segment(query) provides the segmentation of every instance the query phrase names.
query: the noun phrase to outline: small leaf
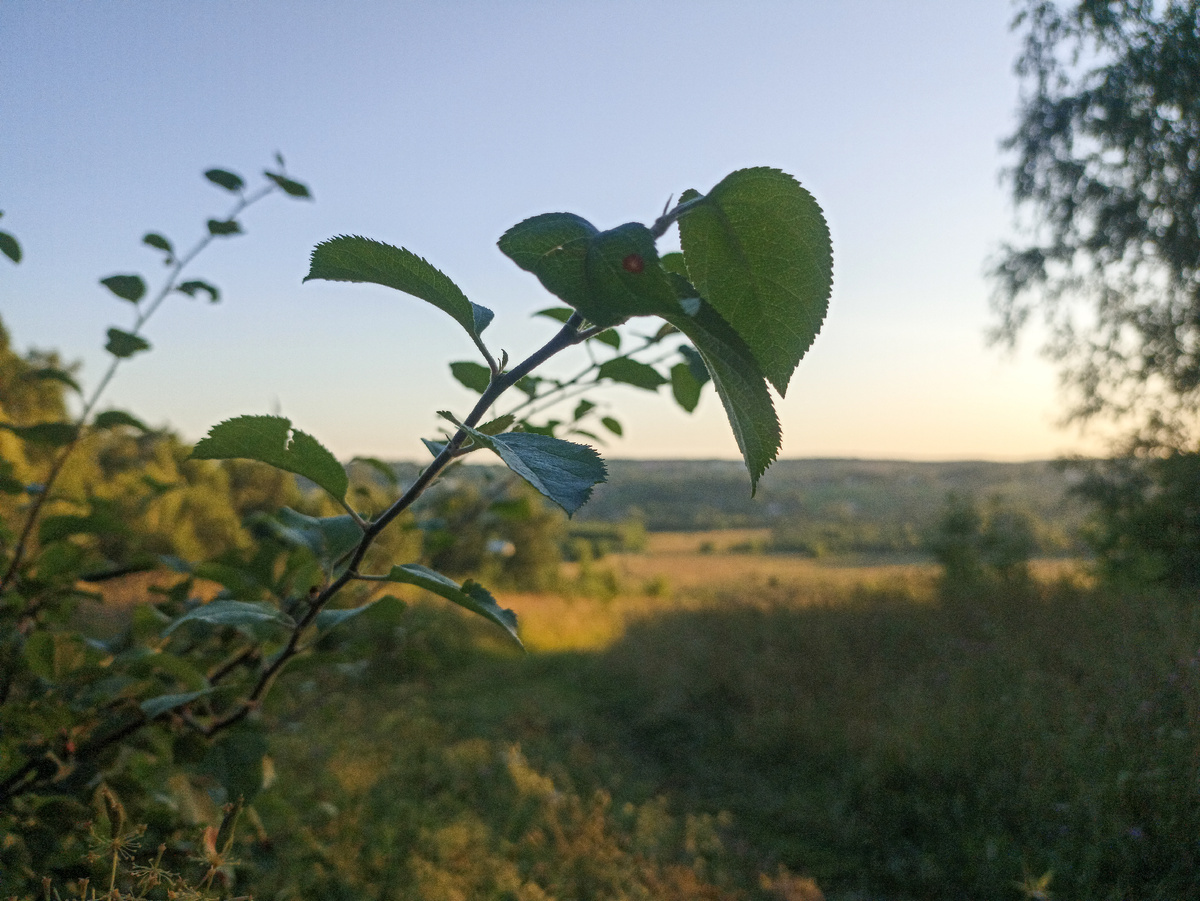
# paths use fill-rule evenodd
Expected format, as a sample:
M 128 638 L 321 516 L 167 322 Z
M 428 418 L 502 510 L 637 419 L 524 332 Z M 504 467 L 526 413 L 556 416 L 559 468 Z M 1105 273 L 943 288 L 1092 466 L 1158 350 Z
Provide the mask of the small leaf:
M 444 440 L 438 441 L 421 438 L 422 442 L 433 457 L 439 456 L 446 447 L 448 442 Z
M 602 424 L 611 432 L 619 437 L 623 435 L 623 429 L 619 421 L 611 417 L 603 417 L 601 420 Z
M 379 284 L 416 296 L 449 314 L 478 342 L 482 333 L 494 316 L 492 311 L 469 301 L 458 287 L 446 275 L 418 256 L 407 250 L 357 236 L 340 236 L 318 244 L 313 250 L 309 272 L 304 281 L 315 279 Z
M 147 288 L 146 284 L 140 276 L 135 274 L 112 275 L 99 281 L 119 298 L 136 303 L 145 295 Z
M 77 426 L 73 423 L 63 421 L 41 423 L 25 426 L 17 426 L 7 423 L 0 423 L 0 428 L 8 430 L 21 439 L 30 443 L 56 447 L 66 446 L 74 441 L 78 433 Z
M 354 549 L 362 540 L 363 532 L 350 515 L 320 518 L 308 516 L 284 506 L 273 518 L 266 519 L 265 523 L 276 537 L 289 544 L 308 548 L 327 569 Z
M 161 250 L 170 256 L 174 255 L 173 248 L 169 240 L 162 235 L 157 233 L 147 233 L 143 238 L 143 243 L 151 247 Z
M 540 310 L 532 315 L 544 317 L 565 324 L 576 311 L 568 307 L 557 307 Z
M 627 384 L 650 391 L 655 391 L 662 385 L 667 383 L 667 379 L 651 366 L 627 357 L 619 357 L 614 359 L 607 361 L 600 366 L 597 373 L 597 378 L 606 378 L 619 383 Z
M 543 380 L 539 377 L 530 375 L 522 378 L 516 382 L 514 387 L 521 391 L 531 398 L 536 398 L 538 387 Z
M 672 393 L 679 406 L 689 413 L 693 412 L 697 406 L 701 395 L 702 385 L 696 378 L 688 363 L 682 362 L 674 365 L 671 369 L 671 377 Z M 705 375 L 707 380 L 708 376 L 707 371 Z
M 703 358 L 695 348 L 684 343 L 678 348 L 696 381 L 702 386 L 708 382 L 710 377 L 708 370 L 705 365 Z
M 200 280 L 191 280 L 180 283 L 174 290 L 194 298 L 199 290 L 205 292 L 209 295 L 209 302 L 214 303 L 218 302 L 220 298 L 220 294 L 219 289 L 207 282 Z
M 82 393 L 81 387 L 71 374 L 59 368 L 45 367 L 26 371 L 22 376 L 23 379 L 33 381 L 57 381 L 78 393 Z
M 449 364 L 452 374 L 456 380 L 469 389 L 481 394 L 488 388 L 491 380 L 491 370 L 487 367 L 471 361 L 464 361 Z
M 165 713 L 183 706 L 199 698 L 210 694 L 214 689 L 210 687 L 201 690 L 183 693 L 163 695 L 143 701 L 139 706 L 147 719 L 152 720 Z
M 198 443 L 190 456 L 194 459 L 248 459 L 260 461 L 307 478 L 328 492 L 339 501 L 343 500 L 348 486 L 348 478 L 343 467 L 327 449 L 307 433 L 293 429 L 290 420 L 276 416 L 242 416 L 222 422 L 211 429 L 208 436 Z
M 587 501 L 595 484 L 605 481 L 607 475 L 604 463 L 595 450 L 590 447 L 540 434 L 525 432 L 511 432 L 495 436 L 486 435 L 477 429 L 467 428 L 467 432 L 477 444 L 492 450 L 515 472 L 527 481 L 536 489 L 571 515 Z
M 298 198 L 311 199 L 312 196 L 310 191 L 306 185 L 286 177 L 281 174 L 275 173 L 268 171 L 264 171 L 264 175 L 290 196 Z
M 696 204 L 678 219 L 688 280 L 743 340 L 769 381 L 784 395 L 795 367 L 812 343 L 824 320 L 832 285 L 832 248 L 828 229 L 821 210 L 813 198 L 794 178 L 778 170 L 764 167 L 740 170 L 730 174 L 702 198 L 692 192 L 685 195 Z
M 517 630 L 517 619 L 512 610 L 501 608 L 492 595 L 478 583 L 469 580 L 461 586 L 442 574 L 418 564 L 394 565 L 387 577 L 389 581 L 419 586 L 484 617 L 503 628 L 518 645 L 522 646 Z
M 149 350 L 151 345 L 143 337 L 115 328 L 109 328 L 107 334 L 108 340 L 105 346 L 106 350 L 117 358 L 125 359 L 144 351 Z
M 245 184 L 243 179 L 235 173 L 217 168 L 206 170 L 204 174 L 207 179 L 231 192 L 237 192 L 241 191 Z
M 621 340 L 620 333 L 614 329 L 610 329 L 593 336 L 590 340 L 594 340 L 619 350 L 621 345 Z
M 113 409 L 96 415 L 92 423 L 93 427 L 101 429 L 111 429 L 123 426 L 131 427 L 145 433 L 151 431 L 143 422 L 125 411 Z
M 75 535 L 129 535 L 129 528 L 116 511 L 100 507 L 85 515 L 63 514 L 44 518 L 39 525 L 38 537 L 40 542 L 45 544 Z
M 387 484 L 393 488 L 399 486 L 399 479 L 393 466 L 378 458 L 362 456 L 357 456 L 352 459 L 351 463 L 360 463 L 368 466 L 384 479 Z
M 22 257 L 22 251 L 19 243 L 14 236 L 6 232 L 0 231 L 0 253 L 2 253 L 15 263 L 19 263 Z
M 369 610 L 377 601 L 371 601 L 354 608 L 336 609 L 322 609 L 313 620 L 318 631 L 325 632 Z
M 596 405 L 590 401 L 582 399 L 575 409 L 572 420 L 577 421 L 581 419 L 594 409 L 595 409 Z
M 269 624 L 290 627 L 295 625 L 294 620 L 270 604 L 259 602 L 245 602 L 230 600 L 214 600 L 198 606 L 172 621 L 163 632 L 166 637 L 186 622 L 203 622 L 211 625 L 241 628 Z
M 222 220 L 209 219 L 207 223 L 207 228 L 211 235 L 216 236 L 228 236 L 243 233 L 240 224 L 235 220 Z
M 512 426 L 515 421 L 515 416 L 512 414 L 505 414 L 477 426 L 477 430 L 487 435 L 496 435 L 504 432 Z

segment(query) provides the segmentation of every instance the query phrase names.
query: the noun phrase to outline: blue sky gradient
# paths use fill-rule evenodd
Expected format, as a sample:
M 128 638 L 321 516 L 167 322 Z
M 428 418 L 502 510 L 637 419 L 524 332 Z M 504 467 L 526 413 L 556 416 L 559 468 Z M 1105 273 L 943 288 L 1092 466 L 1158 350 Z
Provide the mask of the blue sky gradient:
M 245 216 L 246 237 L 216 243 L 193 270 L 223 288 L 221 305 L 173 299 L 147 329 L 155 349 L 122 369 L 109 400 L 194 439 L 230 415 L 281 411 L 340 454 L 420 458 L 419 437 L 436 433 L 436 409 L 467 410 L 472 396 L 449 377 L 447 362 L 473 358 L 471 343 L 453 322 L 416 300 L 378 287 L 301 282 L 313 244 L 339 233 L 360 234 L 408 247 L 444 270 L 472 299 L 497 311 L 488 342 L 521 357 L 551 333 L 551 324 L 528 316 L 553 300 L 495 249 L 499 234 L 528 215 L 559 210 L 578 213 L 601 227 L 653 219 L 671 194 L 710 187 L 733 168 L 769 164 L 794 174 L 825 208 L 835 243 L 835 284 L 829 318 L 780 407 L 786 456 L 1031 459 L 1093 446 L 1054 424 L 1060 408 L 1053 371 L 1026 345 L 1013 358 L 987 347 L 987 258 L 1012 231 L 998 142 L 1012 126 L 1018 87 L 1011 68 L 1017 49 L 1008 2 L 592 2 L 143 2 L 77 4 L 10 1 L 0 5 L 0 226 L 20 238 L 27 258 L 16 268 L 0 259 L 0 313 L 19 346 L 54 347 L 82 363 L 85 383 L 102 372 L 104 331 L 128 325 L 131 311 L 96 282 L 116 272 L 163 273 L 157 255 L 139 242 L 152 229 L 187 247 L 229 203 L 200 173 L 215 165 L 256 177 L 278 148 L 317 197 L 312 205 L 272 198 Z M 710 392 L 690 418 L 663 397 L 618 387 L 604 396 L 627 429 L 604 453 L 632 457 L 735 457 L 738 453 L 719 403 Z

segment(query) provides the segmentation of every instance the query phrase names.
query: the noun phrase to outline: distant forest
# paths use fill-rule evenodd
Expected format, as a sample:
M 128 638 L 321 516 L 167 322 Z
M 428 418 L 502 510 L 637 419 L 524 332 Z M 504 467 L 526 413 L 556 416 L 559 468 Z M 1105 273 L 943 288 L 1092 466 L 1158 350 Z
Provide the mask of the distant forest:
M 996 503 L 1028 514 L 1037 526 L 1040 554 L 1079 553 L 1077 537 L 1086 509 L 1068 494 L 1073 475 L 1052 462 L 1002 463 L 978 461 L 926 462 L 851 459 L 797 459 L 775 462 L 761 481 L 757 497 L 751 498 L 745 470 L 740 461 L 608 460 L 609 478 L 575 517 L 571 527 L 638 520 L 650 531 L 694 531 L 735 528 L 771 528 L 771 541 L 759 550 L 812 554 L 919 552 L 953 493 L 982 505 Z M 501 467 L 466 466 L 460 468 L 456 478 L 482 478 Z M 416 478 L 416 464 L 396 464 L 401 479 Z

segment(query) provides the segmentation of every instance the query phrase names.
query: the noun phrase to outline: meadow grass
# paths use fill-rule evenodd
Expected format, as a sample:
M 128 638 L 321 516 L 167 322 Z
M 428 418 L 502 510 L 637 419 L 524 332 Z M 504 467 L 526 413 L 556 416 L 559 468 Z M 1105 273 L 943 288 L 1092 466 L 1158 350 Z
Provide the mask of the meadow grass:
M 698 553 L 652 539 L 644 570 L 632 557 L 599 561 L 619 573 L 600 594 L 502 595 L 521 614 L 529 654 L 512 651 L 482 625 L 443 607 L 418 603 L 396 622 L 378 623 L 365 614 L 342 638 L 343 665 L 292 674 L 267 712 L 277 722 L 276 785 L 255 803 L 268 837 L 254 852 L 260 898 L 290 889 L 308 897 L 426 899 L 815 899 L 1019 899 L 1046 890 L 1063 899 L 1173 899 L 1194 896 L 1200 864 L 1200 606 L 1188 597 L 1111 595 L 1068 579 L 1021 584 L 943 600 L 927 567 L 844 567 L 742 554 Z

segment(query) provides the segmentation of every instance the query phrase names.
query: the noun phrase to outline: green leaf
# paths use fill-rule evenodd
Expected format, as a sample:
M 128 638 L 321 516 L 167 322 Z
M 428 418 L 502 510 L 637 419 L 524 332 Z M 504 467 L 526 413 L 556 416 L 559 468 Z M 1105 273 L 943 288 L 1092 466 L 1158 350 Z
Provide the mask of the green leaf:
M 150 343 L 140 336 L 115 328 L 110 328 L 107 332 L 108 340 L 104 348 L 115 357 L 123 359 L 131 357 L 136 354 L 150 349 Z
M 621 338 L 619 333 L 614 329 L 609 329 L 594 336 L 589 340 L 594 340 L 619 350 L 621 345 Z
M 702 198 L 688 194 L 695 204 L 678 218 L 687 277 L 700 293 L 743 340 L 766 377 L 783 395 L 798 363 L 812 343 L 826 315 L 832 283 L 832 249 L 828 228 L 817 202 L 791 176 L 772 168 L 751 168 L 731 173 Z
M 173 258 L 174 252 L 173 247 L 168 239 L 162 235 L 157 233 L 146 233 L 143 238 L 143 243 L 149 246 L 161 250 Z
M 682 344 L 678 349 L 688 366 L 694 378 L 701 386 L 707 383 L 710 377 L 702 357 L 695 348 L 686 344 Z
M 546 289 L 573 307 L 589 321 L 600 326 L 614 326 L 635 315 L 659 315 L 674 298 L 658 259 L 653 236 L 646 227 L 638 223 L 629 223 L 601 233 L 581 217 L 565 213 L 553 213 L 533 217 L 511 228 L 500 239 L 499 248 L 522 268 L 535 274 Z
M 504 432 L 512 426 L 516 418 L 513 414 L 505 414 L 477 426 L 477 430 L 487 435 L 496 435 Z
M 183 693 L 163 695 L 145 700 L 139 706 L 146 718 L 152 720 L 165 713 L 183 706 L 197 699 L 213 692 L 214 688 L 210 687 L 201 690 Z
M 101 429 L 111 429 L 123 426 L 131 427 L 145 433 L 151 431 L 143 422 L 125 411 L 111 409 L 96 415 L 92 422 L 93 427 Z
M 214 236 L 228 236 L 243 233 L 240 224 L 235 220 L 222 220 L 209 219 L 207 223 L 207 227 L 210 234 Z
M 449 314 L 478 342 L 482 333 L 494 316 L 492 311 L 469 301 L 458 287 L 447 276 L 423 259 L 407 250 L 357 236 L 340 236 L 318 244 L 313 250 L 309 272 L 304 281 L 313 279 L 373 283 L 393 288 L 420 298 Z
M 241 628 L 269 624 L 290 627 L 295 625 L 294 620 L 270 604 L 259 602 L 244 602 L 232 600 L 214 600 L 198 606 L 172 621 L 163 632 L 166 637 L 186 622 L 203 622 L 211 625 Z
M 312 196 L 310 191 L 306 185 L 286 177 L 281 174 L 268 171 L 264 171 L 264 175 L 290 196 L 298 198 L 311 199 Z
M 63 421 L 39 423 L 27 426 L 18 426 L 7 423 L 0 423 L 0 428 L 8 430 L 21 439 L 30 443 L 56 447 L 66 446 L 75 440 L 78 433 L 77 426 L 73 423 Z
M 387 577 L 389 581 L 419 586 L 484 617 L 503 628 L 517 644 L 522 646 L 517 630 L 517 619 L 512 610 L 501 608 L 492 595 L 478 583 L 469 580 L 461 586 L 442 574 L 418 564 L 394 565 Z
M 593 402 L 586 400 L 581 400 L 574 410 L 573 416 L 573 420 L 577 421 L 581 419 L 594 409 L 596 406 Z
M 217 168 L 206 170 L 204 174 L 207 179 L 231 192 L 237 192 L 241 191 L 245 184 L 243 179 L 235 173 Z
M 667 379 L 651 366 L 627 357 L 619 357 L 614 359 L 607 361 L 600 366 L 597 373 L 597 378 L 606 378 L 619 383 L 627 384 L 650 391 L 655 391 L 662 385 L 667 383 Z
M 696 409 L 701 395 L 702 384 L 696 378 L 689 364 L 685 362 L 681 362 L 674 365 L 671 369 L 671 382 L 673 396 L 681 408 L 690 413 Z M 708 375 L 707 371 L 705 375 L 707 381 Z
M 544 317 L 565 324 L 576 311 L 568 307 L 557 307 L 540 310 L 532 315 Z
M 0 252 L 7 256 L 15 263 L 19 263 L 22 257 L 22 251 L 18 241 L 9 233 L 0 231 Z
M 484 393 L 491 381 L 491 370 L 487 367 L 471 361 L 450 363 L 451 372 L 455 379 L 468 388 L 480 394 Z
M 514 471 L 540 492 L 571 515 L 583 505 L 591 495 L 593 486 L 606 480 L 606 468 L 600 456 L 590 447 L 539 434 L 524 432 L 511 432 L 491 437 L 476 429 L 466 428 L 474 442 L 493 451 Z
M 602 424 L 611 432 L 619 437 L 623 435 L 623 429 L 619 421 L 611 417 L 603 417 L 601 420 Z
M 259 723 L 243 721 L 226 732 L 209 747 L 199 770 L 213 778 L 225 789 L 226 801 L 233 803 L 243 800 L 248 803 L 262 790 L 264 773 L 263 762 L 268 750 L 268 745 L 264 730 Z
M 199 290 L 205 292 L 209 295 L 209 302 L 214 303 L 218 302 L 220 298 L 220 294 L 219 289 L 207 282 L 200 280 L 190 280 L 181 283 L 176 286 L 175 290 L 194 298 Z
M 328 568 L 355 548 L 362 540 L 363 532 L 350 515 L 318 518 L 309 516 L 285 507 L 278 512 L 275 518 L 266 520 L 268 526 L 276 537 L 294 546 L 306 547 Z
M 351 463 L 360 463 L 368 466 L 384 479 L 387 484 L 393 488 L 399 486 L 399 479 L 393 466 L 378 458 L 362 456 L 357 456 L 352 459 Z
M 319 632 L 324 632 L 336 627 L 357 616 L 369 610 L 378 601 L 371 601 L 357 607 L 340 609 L 331 609 L 327 608 L 320 611 L 314 619 L 314 623 Z
M 39 526 L 38 536 L 40 543 L 45 544 L 78 534 L 96 535 L 122 535 L 129 534 L 129 529 L 121 517 L 115 510 L 99 507 L 86 515 L 64 514 L 44 517 Z
M 63 369 L 51 367 L 27 370 L 22 376 L 23 379 L 31 381 L 57 381 L 78 393 L 82 393 L 81 387 L 71 374 Z
M 276 416 L 242 416 L 222 422 L 211 429 L 208 436 L 198 443 L 190 456 L 194 459 L 248 459 L 260 461 L 307 478 L 339 500 L 343 500 L 348 486 L 348 478 L 343 467 L 329 451 L 310 435 L 292 427 L 289 419 Z
M 110 276 L 100 280 L 100 284 L 106 287 L 119 298 L 136 303 L 145 295 L 147 288 L 146 284 L 140 276 L 135 274 L 123 274 Z
M 692 341 L 703 358 L 727 414 L 735 437 L 751 478 L 752 495 L 756 490 L 758 480 L 778 454 L 781 442 L 780 430 L 772 399 L 761 370 L 747 345 L 708 303 L 699 301 L 690 314 L 681 308 L 666 318 Z

